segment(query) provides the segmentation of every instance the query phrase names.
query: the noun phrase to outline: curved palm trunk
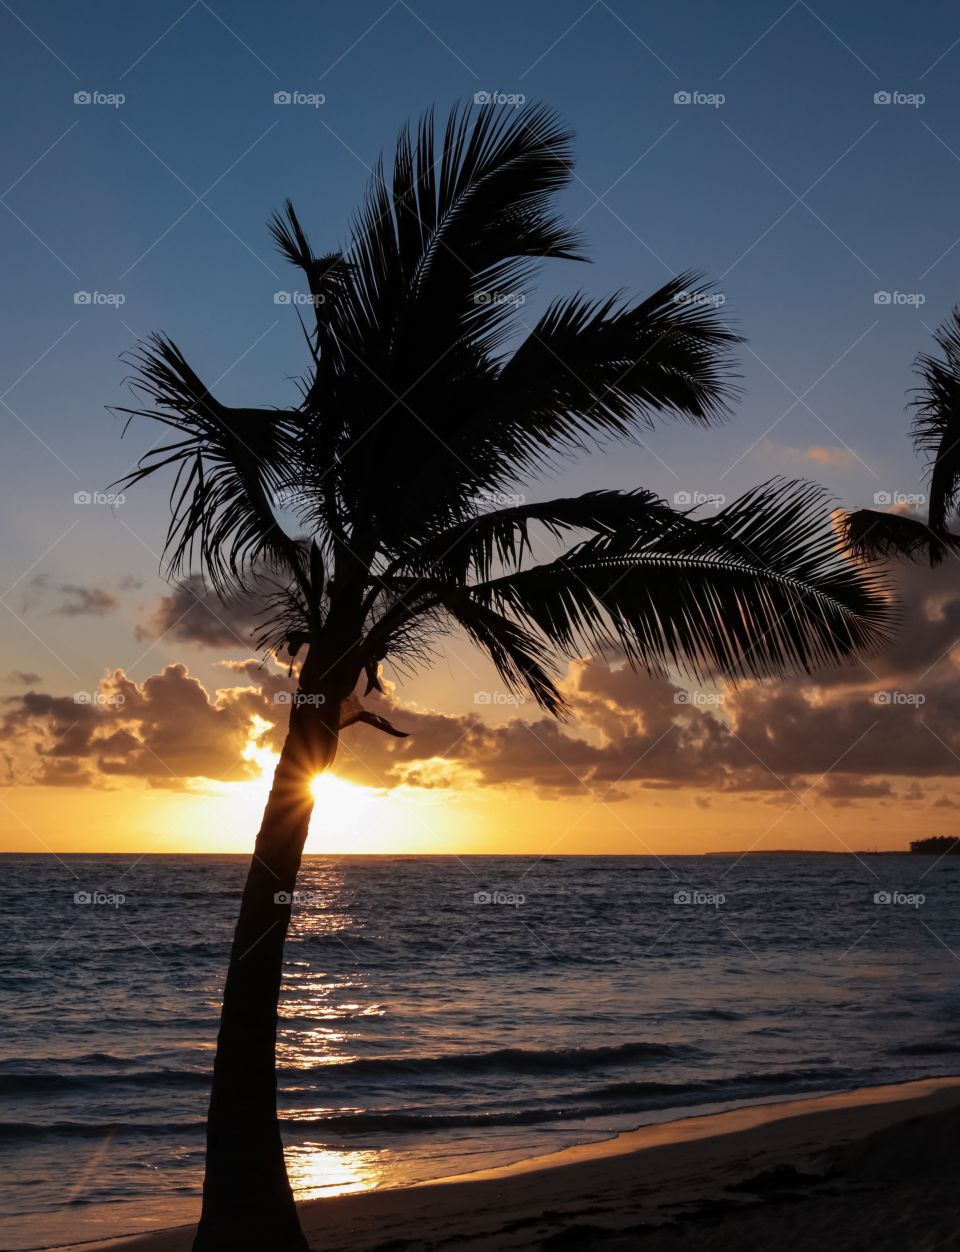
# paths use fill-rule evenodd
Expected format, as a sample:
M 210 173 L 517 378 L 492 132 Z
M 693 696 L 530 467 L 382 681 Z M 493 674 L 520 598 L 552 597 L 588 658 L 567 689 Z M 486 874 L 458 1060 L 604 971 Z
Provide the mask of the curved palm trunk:
M 207 1124 L 207 1147 L 202 1212 L 193 1252 L 306 1252 L 308 1245 L 302 1233 L 286 1171 L 277 1115 L 275 1048 L 284 945 L 291 914 L 291 903 L 313 806 L 310 779 L 332 763 L 337 749 L 338 703 L 322 705 L 295 705 L 247 875 L 225 983 Z

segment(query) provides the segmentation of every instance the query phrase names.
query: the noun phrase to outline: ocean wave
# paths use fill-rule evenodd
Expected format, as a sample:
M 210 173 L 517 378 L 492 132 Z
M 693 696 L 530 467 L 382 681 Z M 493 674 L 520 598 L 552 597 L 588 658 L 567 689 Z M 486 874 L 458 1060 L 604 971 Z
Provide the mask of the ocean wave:
M 0 1072 L 0 1095 L 25 1095 L 47 1092 L 87 1091 L 102 1087 L 150 1086 L 173 1087 L 207 1087 L 210 1082 L 210 1072 L 202 1070 L 167 1070 L 145 1071 L 130 1070 L 118 1073 L 15 1073 Z
M 442 1054 L 429 1057 L 387 1057 L 357 1058 L 339 1063 L 325 1064 L 308 1071 L 283 1070 L 281 1074 L 308 1073 L 312 1075 L 348 1072 L 361 1075 L 396 1074 L 400 1075 L 449 1071 L 466 1072 L 495 1071 L 521 1073 L 543 1073 L 575 1071 L 604 1066 L 618 1066 L 646 1060 L 655 1061 L 695 1055 L 696 1050 L 687 1045 L 639 1042 L 588 1048 L 532 1050 L 517 1048 L 501 1049 L 488 1052 Z
M 321 1116 L 292 1114 L 289 1109 L 280 1119 L 288 1134 L 305 1132 L 341 1135 L 380 1133 L 397 1134 L 450 1129 L 546 1124 L 623 1116 L 657 1109 L 686 1109 L 699 1104 L 766 1098 L 773 1091 L 802 1093 L 841 1086 L 851 1077 L 848 1070 L 790 1070 L 684 1082 L 624 1082 L 573 1092 L 536 1106 L 504 1107 L 484 1111 L 414 1112 L 398 1108 L 331 1111 Z M 0 1123 L 0 1140 L 15 1141 L 56 1138 L 89 1139 L 123 1136 L 201 1137 L 205 1126 L 203 1121 L 155 1123 L 113 1121 L 91 1122 L 60 1121 L 49 1123 Z
M 930 1056 L 960 1054 L 960 1042 L 955 1039 L 932 1039 L 901 1045 L 891 1050 L 891 1055 L 908 1056 Z
M 303 1068 L 284 1066 L 277 1068 L 280 1085 L 286 1088 L 331 1080 L 338 1082 L 358 1077 L 414 1077 L 439 1073 L 506 1073 L 529 1074 L 572 1073 L 600 1067 L 621 1067 L 645 1061 L 657 1062 L 696 1054 L 690 1046 L 631 1041 L 622 1045 L 537 1051 L 516 1048 L 477 1053 L 455 1053 L 425 1057 L 388 1057 L 356 1058 Z M 211 1073 L 205 1069 L 135 1069 L 136 1062 L 101 1054 L 90 1054 L 89 1058 L 63 1058 L 59 1063 L 72 1067 L 88 1059 L 104 1065 L 104 1072 L 67 1072 L 46 1068 L 59 1062 L 49 1058 L 46 1062 L 8 1062 L 9 1068 L 0 1071 L 0 1095 L 23 1095 L 129 1087 L 207 1087 Z

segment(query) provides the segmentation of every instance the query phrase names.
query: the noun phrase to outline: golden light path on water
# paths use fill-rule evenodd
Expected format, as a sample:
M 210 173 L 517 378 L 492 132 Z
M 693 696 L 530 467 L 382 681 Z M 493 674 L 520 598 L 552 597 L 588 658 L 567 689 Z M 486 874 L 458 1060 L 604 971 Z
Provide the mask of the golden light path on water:
M 332 974 L 321 961 L 298 954 L 299 943 L 288 954 L 277 1051 L 278 1067 L 302 1073 L 301 1093 L 310 1086 L 309 1072 L 320 1066 L 341 1064 L 356 1058 L 355 1036 L 363 1031 L 363 1019 L 382 1017 L 387 1009 L 380 1003 L 368 1003 L 363 973 Z M 333 1149 L 328 1143 L 305 1140 L 284 1148 L 291 1183 L 298 1200 L 374 1189 L 383 1182 L 380 1152 L 374 1149 Z M 314 863 L 304 881 L 304 897 L 295 910 L 292 926 L 298 940 L 328 940 L 349 933 L 355 922 L 344 886 L 344 871 L 338 862 Z M 361 789 L 329 776 L 316 784 L 331 817 L 350 820 L 355 799 L 351 793 Z M 357 1109 L 313 1105 L 286 1110 L 287 1138 L 297 1138 L 296 1123 L 314 1121 Z
M 372 1150 L 335 1151 L 321 1145 L 309 1143 L 285 1148 L 285 1157 L 289 1178 L 296 1197 L 300 1200 L 353 1193 L 376 1188 L 381 1179 L 378 1163 L 379 1152 Z

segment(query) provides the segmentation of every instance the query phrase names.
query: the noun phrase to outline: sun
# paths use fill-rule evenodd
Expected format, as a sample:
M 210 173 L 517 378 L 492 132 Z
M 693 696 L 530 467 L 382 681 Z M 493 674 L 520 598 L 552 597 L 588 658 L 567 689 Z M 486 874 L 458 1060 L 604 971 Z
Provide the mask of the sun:
M 331 773 L 316 776 L 310 784 L 315 803 L 307 851 L 329 850 L 351 848 L 361 852 L 367 850 L 370 837 L 383 836 L 388 796 L 381 790 L 353 783 Z
M 338 825 L 349 822 L 365 805 L 373 794 L 372 789 L 353 784 L 333 774 L 319 774 L 312 779 L 310 786 L 318 809 L 331 822 Z

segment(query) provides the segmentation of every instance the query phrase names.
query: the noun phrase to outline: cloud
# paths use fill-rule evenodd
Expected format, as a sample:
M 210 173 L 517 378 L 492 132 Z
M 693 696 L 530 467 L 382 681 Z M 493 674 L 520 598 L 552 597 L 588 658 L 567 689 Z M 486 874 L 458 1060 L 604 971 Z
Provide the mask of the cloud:
M 119 669 L 101 680 L 96 692 L 62 696 L 33 692 L 6 700 L 8 710 L 0 725 L 0 736 L 15 779 L 27 772 L 27 781 L 41 785 L 103 785 L 119 777 L 141 778 L 152 785 L 180 791 L 196 778 L 236 781 L 259 776 L 259 767 L 243 755 L 249 744 L 260 740 L 261 724 L 275 714 L 263 690 L 253 686 L 231 687 L 210 694 L 183 664 L 173 664 L 138 685 Z
M 936 804 L 946 782 L 960 779 L 960 591 L 952 570 L 904 566 L 899 572 L 905 615 L 896 645 L 869 663 L 780 683 L 746 684 L 740 689 L 694 689 L 599 659 L 575 663 L 567 676 L 572 718 L 562 725 L 528 705 L 497 725 L 485 720 L 483 707 L 450 714 L 408 703 L 392 691 L 365 702 L 410 734 L 395 740 L 360 724 L 344 732 L 335 771 L 348 779 L 378 787 L 458 788 L 478 785 L 513 788 L 548 798 L 583 796 L 610 802 L 680 790 L 733 801 L 796 800 L 808 794 L 832 806 L 899 801 Z M 250 657 L 219 662 L 231 685 L 210 693 L 183 665 L 172 665 L 138 685 L 118 670 L 101 682 L 96 701 L 78 705 L 73 697 L 33 691 L 7 699 L 0 737 L 8 757 L 33 752 L 33 780 L 62 786 L 73 779 L 104 784 L 122 777 L 142 778 L 154 786 L 177 787 L 192 778 L 248 779 L 258 771 L 242 754 L 251 740 L 279 752 L 291 707 L 276 697 L 291 690 L 295 680 Z M 218 636 L 209 623 L 190 630 L 190 638 Z
M 42 681 L 42 676 L 31 671 L 13 670 L 6 675 L 6 681 L 12 684 L 24 686 L 32 686 Z
M 45 608 L 46 613 L 70 617 L 89 616 L 103 616 L 118 608 L 118 599 L 103 587 L 89 586 L 64 582 L 51 582 L 47 576 L 41 574 L 32 579 L 29 586 L 38 593 L 41 602 L 48 602 L 50 597 L 56 597 L 55 602 Z
M 263 602 L 252 597 L 237 595 L 225 604 L 211 591 L 207 589 L 199 576 L 194 575 L 175 587 L 157 602 L 143 611 L 145 619 L 136 630 L 137 640 L 147 641 L 165 637 L 167 641 L 190 643 L 205 647 L 251 649 L 261 622 L 259 615 Z
M 839 468 L 849 468 L 857 464 L 859 459 L 853 451 L 845 447 L 827 446 L 812 446 L 803 451 L 788 448 L 788 452 L 795 453 L 800 459 L 809 461 L 815 464 L 824 465 Z

